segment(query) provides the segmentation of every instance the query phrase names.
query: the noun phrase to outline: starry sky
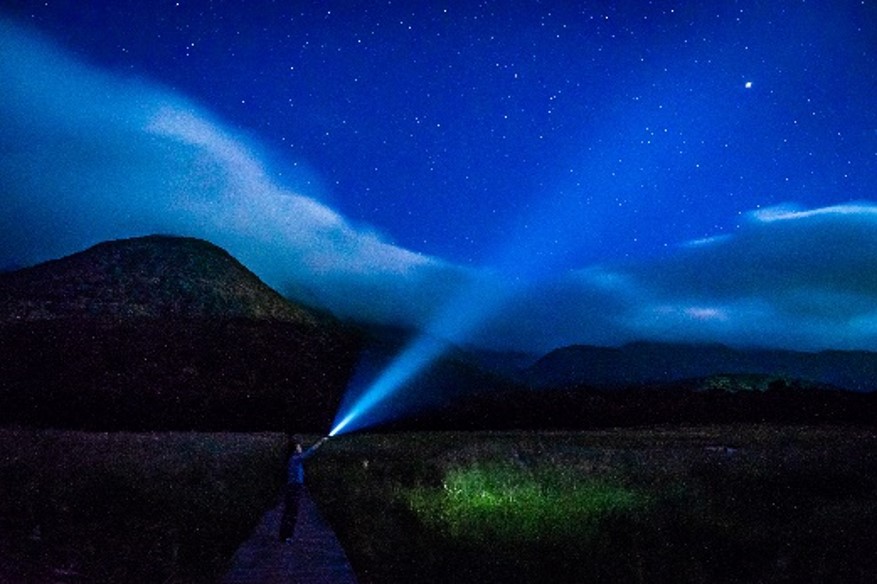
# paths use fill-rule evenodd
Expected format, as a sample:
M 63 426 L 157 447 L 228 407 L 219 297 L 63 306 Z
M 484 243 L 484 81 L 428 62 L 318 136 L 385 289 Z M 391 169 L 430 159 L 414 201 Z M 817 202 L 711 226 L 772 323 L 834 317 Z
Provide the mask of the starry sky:
M 8 200 L 0 221 L 0 266 L 24 265 L 72 252 L 99 240 L 161 231 L 206 237 L 225 247 L 283 293 L 350 318 L 422 328 L 459 342 L 538 351 L 569 343 L 615 344 L 641 338 L 809 349 L 877 347 L 877 3 L 866 0 L 762 2 L 445 2 L 19 1 L 0 8 L 0 120 L 0 195 Z

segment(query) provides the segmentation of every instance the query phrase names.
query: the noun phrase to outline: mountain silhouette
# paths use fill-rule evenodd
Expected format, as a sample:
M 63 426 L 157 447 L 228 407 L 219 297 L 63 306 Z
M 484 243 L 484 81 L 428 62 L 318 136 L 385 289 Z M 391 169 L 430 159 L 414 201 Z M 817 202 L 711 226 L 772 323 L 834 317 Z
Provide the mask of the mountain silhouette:
M 564 347 L 548 353 L 526 370 L 524 376 L 539 387 L 587 385 L 593 387 L 622 387 L 664 384 L 719 375 L 750 375 L 771 376 L 859 392 L 871 392 L 877 389 L 877 353 L 861 351 L 834 351 L 808 352 L 774 349 L 739 349 L 717 344 L 681 344 L 646 342 L 637 342 L 614 348 L 579 345 Z
M 221 248 L 203 240 L 168 236 L 153 236 L 101 243 L 78 254 L 0 275 L 0 421 L 41 425 L 112 429 L 259 429 L 326 430 L 345 386 L 357 354 L 357 337 L 333 319 L 287 301 Z
M 87 317 L 121 319 L 142 317 L 225 318 L 261 319 L 315 325 L 315 317 L 305 309 L 294 305 L 268 286 L 224 250 L 204 240 L 165 236 L 149 236 L 103 243 L 68 257 L 0 275 L 0 322 L 32 321 Z
M 327 431 L 355 370 L 377 375 L 418 333 L 414 331 L 345 325 L 331 317 L 286 300 L 220 247 L 202 240 L 168 236 L 153 236 L 102 243 L 77 254 L 0 275 L 0 423 L 74 428 L 139 430 L 160 429 Z M 413 379 L 389 403 L 385 427 L 450 429 L 571 428 L 634 424 L 754 421 L 831 422 L 868 422 L 873 420 L 877 382 L 877 353 L 847 351 L 805 352 L 640 342 L 617 347 L 569 346 L 539 357 L 455 347 Z

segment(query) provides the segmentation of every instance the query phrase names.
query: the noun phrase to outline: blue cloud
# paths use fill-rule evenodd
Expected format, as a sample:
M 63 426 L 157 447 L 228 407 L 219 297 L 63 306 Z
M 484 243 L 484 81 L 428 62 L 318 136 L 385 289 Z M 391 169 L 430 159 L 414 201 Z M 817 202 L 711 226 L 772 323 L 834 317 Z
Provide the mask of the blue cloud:
M 25 265 L 71 253 L 103 240 L 159 232 L 205 237 L 230 250 L 273 286 L 298 293 L 344 315 L 382 321 L 421 322 L 433 310 L 429 303 L 448 293 L 467 271 L 393 245 L 371 229 L 354 225 L 315 198 L 276 182 L 256 148 L 246 138 L 231 132 L 199 106 L 153 83 L 116 76 L 78 62 L 42 38 L 16 25 L 0 20 L 0 75 L 5 81 L 0 97 L 0 150 L 0 190 L 4 195 L 4 212 L 0 219 L 0 265 Z
M 564 280 L 562 297 L 581 301 L 560 303 L 556 316 L 543 308 L 539 317 L 545 330 L 558 331 L 551 343 L 625 341 L 637 339 L 718 342 L 741 345 L 811 349 L 842 348 L 875 349 L 877 339 L 877 203 L 862 202 L 807 210 L 789 206 L 750 212 L 736 234 L 681 244 L 674 252 L 660 259 L 592 267 Z
M 777 207 L 750 212 L 734 234 L 684 243 L 660 259 L 604 264 L 555 273 L 541 264 L 524 266 L 533 281 L 524 286 L 492 270 L 466 268 L 401 248 L 366 226 L 355 225 L 313 196 L 278 182 L 253 141 L 228 129 L 199 105 L 148 81 L 119 77 L 79 62 L 27 30 L 0 19 L 0 153 L 0 190 L 5 208 L 0 216 L 0 265 L 29 264 L 70 253 L 103 240 L 159 232 L 205 237 L 228 249 L 274 287 L 345 316 L 424 328 L 457 341 L 541 351 L 571 343 L 615 344 L 636 339 L 690 340 L 804 348 L 875 348 L 877 336 L 877 204 L 867 202 L 812 209 Z M 524 248 L 507 265 L 529 256 Z

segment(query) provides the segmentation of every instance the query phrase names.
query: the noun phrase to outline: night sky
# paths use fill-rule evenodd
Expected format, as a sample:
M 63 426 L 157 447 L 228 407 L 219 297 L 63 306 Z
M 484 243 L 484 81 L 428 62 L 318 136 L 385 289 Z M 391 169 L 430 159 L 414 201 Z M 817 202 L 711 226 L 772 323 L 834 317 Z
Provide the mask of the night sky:
M 0 197 L 0 267 L 24 265 L 66 254 L 105 239 L 159 232 L 205 237 L 226 248 L 283 293 L 347 317 L 423 328 L 454 341 L 539 351 L 570 343 L 613 344 L 642 339 L 806 348 L 877 348 L 877 5 L 874 1 L 678 2 L 168 2 L 8 1 L 0 11 Z

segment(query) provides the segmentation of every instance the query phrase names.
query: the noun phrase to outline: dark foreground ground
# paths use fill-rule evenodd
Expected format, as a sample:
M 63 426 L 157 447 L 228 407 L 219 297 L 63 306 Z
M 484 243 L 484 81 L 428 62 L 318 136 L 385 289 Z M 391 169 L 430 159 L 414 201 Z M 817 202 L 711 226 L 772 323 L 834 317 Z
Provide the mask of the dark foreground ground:
M 0 429 L 0 583 L 35 582 L 79 583 L 92 582 L 216 582 L 227 569 L 230 558 L 277 496 L 282 482 L 286 439 L 280 434 L 186 433 L 99 433 L 45 430 Z
M 877 431 L 860 427 L 748 425 L 607 430 L 581 432 L 410 433 L 341 436 L 329 442 L 310 463 L 308 475 L 312 496 L 339 536 L 361 583 L 428 582 L 873 582 L 877 573 Z M 98 433 L 0 429 L 0 582 L 216 582 L 228 568 L 234 551 L 275 501 L 283 480 L 285 438 L 280 434 Z

